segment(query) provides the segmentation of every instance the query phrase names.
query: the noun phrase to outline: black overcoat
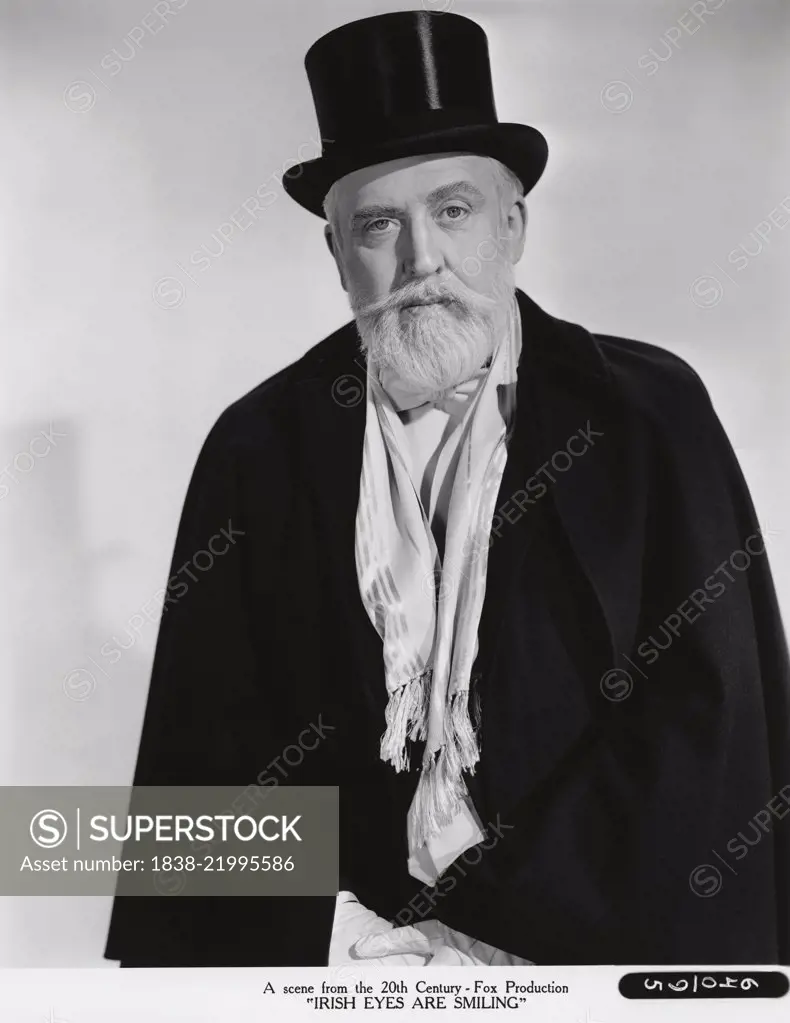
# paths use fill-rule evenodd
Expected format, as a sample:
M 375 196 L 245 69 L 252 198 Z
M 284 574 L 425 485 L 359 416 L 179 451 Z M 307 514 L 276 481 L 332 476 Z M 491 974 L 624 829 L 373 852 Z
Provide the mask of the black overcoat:
M 138 785 L 272 785 L 341 786 L 341 884 L 379 914 L 404 924 L 433 915 L 464 932 L 541 964 L 790 964 L 790 691 L 786 645 L 760 528 L 741 471 L 699 377 L 681 358 L 642 342 L 598 335 L 549 315 L 518 291 L 523 328 L 517 418 L 498 501 L 474 674 L 482 711 L 480 765 L 468 784 L 481 818 L 494 829 L 486 846 L 448 870 L 430 904 L 406 869 L 405 820 L 419 765 L 399 774 L 378 758 L 386 701 L 379 637 L 363 609 L 355 575 L 354 534 L 365 420 L 364 381 L 354 324 L 346 325 L 225 410 L 201 449 L 184 505 L 162 617 L 134 782 Z M 129 965 L 325 965 L 334 898 L 163 898 L 116 898 L 105 955 Z M 181 569 L 224 527 L 235 542 L 192 582 Z

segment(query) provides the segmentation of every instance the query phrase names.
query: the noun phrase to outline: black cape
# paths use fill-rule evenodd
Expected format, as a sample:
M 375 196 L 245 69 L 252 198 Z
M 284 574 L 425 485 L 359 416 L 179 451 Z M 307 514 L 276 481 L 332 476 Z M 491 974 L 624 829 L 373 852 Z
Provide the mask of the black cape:
M 463 932 L 541 964 L 790 964 L 790 688 L 786 645 L 758 520 L 736 459 L 698 375 L 678 357 L 645 343 L 599 335 L 547 315 L 519 291 L 524 343 L 519 367 L 517 420 L 498 499 L 474 675 L 482 710 L 480 765 L 468 784 L 480 817 L 498 836 L 448 870 L 430 904 L 406 869 L 405 820 L 417 769 L 397 774 L 378 757 L 386 700 L 379 638 L 361 605 L 355 573 L 354 528 L 364 432 L 364 376 L 354 324 L 345 326 L 225 410 L 201 449 L 184 505 L 158 641 L 134 780 L 136 785 L 180 785 L 325 784 L 341 788 L 341 884 L 375 912 L 403 924 L 434 915 Z M 334 898 L 195 898 L 115 898 L 105 955 L 129 965 L 325 965 Z M 182 568 L 223 528 L 237 534 L 207 572 Z M 307 751 L 281 757 L 311 727 Z

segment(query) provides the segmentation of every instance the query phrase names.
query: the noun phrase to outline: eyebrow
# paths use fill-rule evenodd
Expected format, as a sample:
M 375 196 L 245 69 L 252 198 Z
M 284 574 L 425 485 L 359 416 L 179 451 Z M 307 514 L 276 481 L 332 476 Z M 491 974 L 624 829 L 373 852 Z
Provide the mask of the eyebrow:
M 485 196 L 479 188 L 469 181 L 461 180 L 440 186 L 428 193 L 425 200 L 427 205 L 435 205 L 447 199 L 460 194 L 465 194 L 478 203 L 485 202 Z M 371 219 L 388 218 L 395 218 L 405 214 L 405 209 L 389 204 L 369 204 L 355 211 L 351 221 L 352 230 L 358 228 L 363 222 Z
M 462 180 L 440 186 L 427 195 L 426 199 L 429 204 L 437 203 L 460 193 L 467 193 L 470 197 L 480 201 L 485 201 L 485 196 L 481 190 L 471 182 Z

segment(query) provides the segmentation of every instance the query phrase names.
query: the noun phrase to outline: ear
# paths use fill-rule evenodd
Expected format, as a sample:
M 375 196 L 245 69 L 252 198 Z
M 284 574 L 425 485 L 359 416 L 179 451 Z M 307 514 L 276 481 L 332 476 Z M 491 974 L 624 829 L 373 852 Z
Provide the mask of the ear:
M 510 262 L 514 265 L 521 259 L 526 241 L 526 229 L 528 218 L 526 203 L 524 196 L 518 196 L 514 201 L 504 220 L 500 233 L 504 251 Z
M 339 245 L 330 225 L 328 223 L 324 229 L 324 235 L 327 246 L 335 262 L 339 274 L 341 285 L 344 291 L 348 290 L 347 288 L 341 256 L 339 250 Z

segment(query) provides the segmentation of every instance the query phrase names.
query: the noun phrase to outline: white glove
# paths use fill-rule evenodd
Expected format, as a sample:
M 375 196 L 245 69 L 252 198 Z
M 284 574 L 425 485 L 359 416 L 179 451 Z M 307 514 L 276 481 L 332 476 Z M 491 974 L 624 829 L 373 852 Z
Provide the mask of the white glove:
M 362 958 L 370 965 L 413 966 L 424 966 L 432 953 L 429 940 L 413 928 L 400 928 L 364 907 L 351 892 L 343 891 L 338 893 L 330 945 L 328 966 L 357 961 Z M 384 937 L 392 931 L 403 932 L 414 932 L 410 937 L 407 953 L 399 954 L 398 942 L 404 943 L 402 937 L 381 946 L 385 951 L 378 953 L 369 949 L 363 957 L 356 949 L 361 941 L 372 940 L 379 936 Z
M 535 965 L 530 961 L 508 953 L 456 931 L 437 920 L 422 921 L 413 926 L 398 927 L 361 905 L 351 892 L 339 892 L 330 948 L 329 965 L 361 960 L 371 965 L 411 966 L 474 965 Z
M 470 937 L 449 927 L 439 920 L 427 920 L 408 927 L 395 928 L 391 931 L 368 935 L 359 939 L 355 947 L 356 954 L 362 959 L 372 955 L 381 958 L 423 951 L 426 941 L 430 950 L 430 959 L 424 964 L 430 966 L 450 966 L 465 965 L 490 966 L 535 965 L 530 961 L 503 951 L 493 946 Z

